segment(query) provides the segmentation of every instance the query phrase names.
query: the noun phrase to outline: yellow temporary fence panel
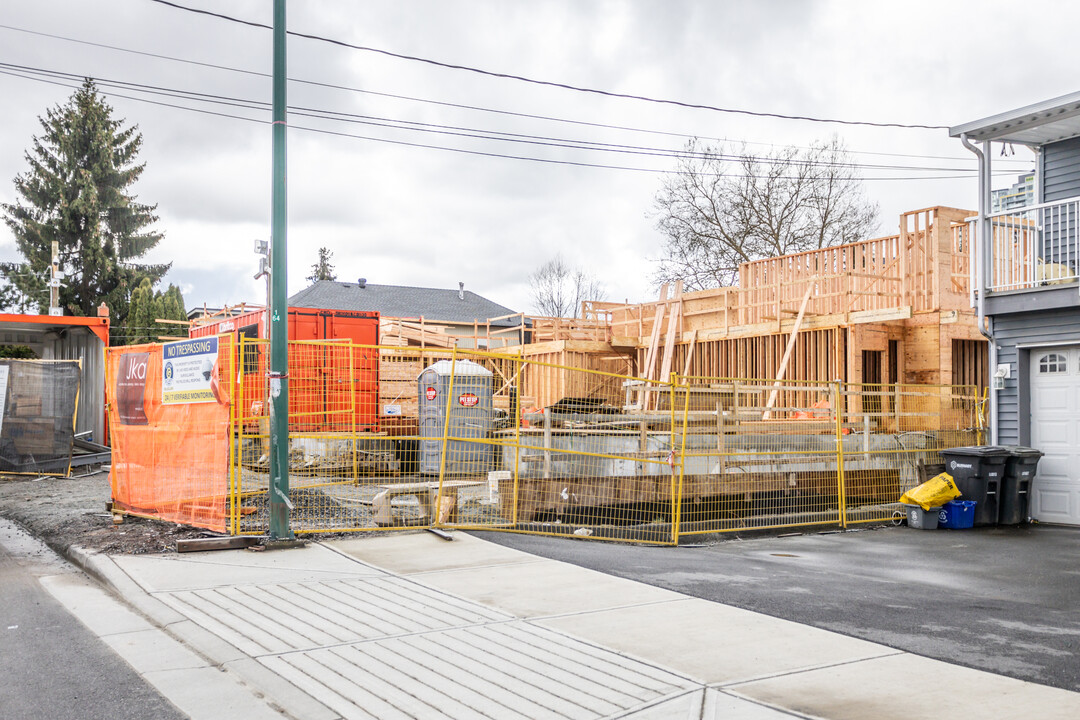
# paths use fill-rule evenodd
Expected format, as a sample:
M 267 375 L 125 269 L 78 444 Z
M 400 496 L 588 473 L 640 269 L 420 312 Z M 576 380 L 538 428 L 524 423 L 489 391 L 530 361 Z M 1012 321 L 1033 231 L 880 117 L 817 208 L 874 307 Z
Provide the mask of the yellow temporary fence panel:
M 679 377 L 645 382 L 632 376 L 535 361 L 507 352 L 365 346 L 328 342 L 290 343 L 290 431 L 290 525 L 297 534 L 380 531 L 429 527 L 484 529 L 655 544 L 675 544 L 684 536 L 778 528 L 848 525 L 891 520 L 901 494 L 932 475 L 943 448 L 978 443 L 981 423 L 975 388 L 902 385 L 861 385 L 737 378 Z M 237 348 L 223 348 L 219 364 L 237 368 L 225 402 L 186 409 L 187 415 L 162 415 L 155 429 L 178 454 L 188 453 L 191 475 L 159 488 L 153 474 L 136 472 L 141 463 L 179 464 L 179 457 L 137 438 L 154 430 L 125 426 L 114 490 L 124 506 L 165 518 L 166 509 L 182 521 L 249 535 L 267 531 L 269 433 L 266 373 L 260 371 L 264 341 L 241 339 Z M 559 401 L 538 408 L 536 394 L 557 387 L 565 393 Z M 123 351 L 155 354 L 145 348 L 123 349 L 111 360 L 110 373 Z M 358 407 L 359 398 L 376 398 L 379 407 Z M 354 392 L 358 382 L 379 384 L 364 393 Z M 146 406 L 150 414 L 180 411 Z

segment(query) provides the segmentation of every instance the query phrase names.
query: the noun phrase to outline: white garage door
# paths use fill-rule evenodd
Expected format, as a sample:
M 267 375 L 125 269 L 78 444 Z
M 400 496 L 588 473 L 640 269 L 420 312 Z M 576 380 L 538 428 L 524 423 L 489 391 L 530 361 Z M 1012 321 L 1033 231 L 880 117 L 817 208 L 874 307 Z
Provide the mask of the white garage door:
M 1060 348 L 1032 349 L 1030 355 L 1031 445 L 1046 454 L 1040 461 L 1033 486 L 1031 512 L 1033 518 L 1043 522 L 1080 524 L 1080 346 Z

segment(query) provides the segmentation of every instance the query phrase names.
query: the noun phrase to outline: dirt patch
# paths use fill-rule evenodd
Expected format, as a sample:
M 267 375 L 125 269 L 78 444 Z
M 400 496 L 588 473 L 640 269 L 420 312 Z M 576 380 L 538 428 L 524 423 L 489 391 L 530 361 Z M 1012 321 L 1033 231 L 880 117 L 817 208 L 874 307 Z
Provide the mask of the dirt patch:
M 204 537 L 213 534 L 202 529 L 142 518 L 126 517 L 121 525 L 114 525 L 111 514 L 105 510 L 111 495 L 107 471 L 99 471 L 86 475 L 65 478 L 53 477 L 0 476 L 0 515 L 17 523 L 59 551 L 63 551 L 73 544 L 92 550 L 113 554 L 131 554 L 175 552 L 177 539 Z

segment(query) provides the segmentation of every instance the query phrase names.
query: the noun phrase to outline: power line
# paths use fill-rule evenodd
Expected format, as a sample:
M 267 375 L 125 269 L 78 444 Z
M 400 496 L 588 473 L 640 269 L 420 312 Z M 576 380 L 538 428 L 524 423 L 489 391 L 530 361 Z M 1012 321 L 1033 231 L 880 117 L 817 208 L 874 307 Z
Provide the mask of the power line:
M 291 124 L 290 129 L 394 145 L 451 152 L 476 156 L 518 160 L 547 164 L 672 175 L 680 171 L 661 169 L 591 163 L 524 156 L 464 149 L 445 146 L 401 141 Z M 264 124 L 270 124 L 265 120 L 153 100 L 112 92 L 107 95 L 144 103 L 208 115 Z M 960 179 L 958 175 L 943 176 L 901 177 L 853 177 L 836 179 L 857 179 L 865 181 L 944 180 Z M 14 71 L 0 70 L 0 74 L 51 84 L 73 89 L 80 86 L 70 83 L 24 75 Z M 699 176 L 747 179 L 746 175 L 721 173 L 694 173 Z M 995 174 L 1014 174 L 1008 172 Z
M 644 102 L 724 113 L 821 123 L 888 128 L 937 130 L 948 130 L 950 126 L 942 125 L 889 123 L 867 121 L 835 119 L 728 108 L 632 94 L 620 93 L 551 81 L 541 80 L 513 74 L 498 72 L 398 53 L 374 47 L 359 45 L 323 36 L 289 30 L 287 34 L 294 36 L 347 48 L 454 70 L 466 71 L 490 77 L 514 80 L 527 83 L 608 97 L 635 100 Z M 264 29 L 273 29 L 270 25 L 247 20 L 224 14 L 187 6 L 167 0 L 149 0 L 152 2 L 188 12 L 213 17 L 231 22 Z
M 560 148 L 656 157 L 740 162 L 752 159 L 743 155 L 703 152 L 694 152 L 543 136 L 425 123 L 299 106 L 289 106 L 294 115 L 319 119 L 354 123 L 377 127 L 454 136 L 482 140 L 490 140 Z M 168 97 L 208 102 L 231 107 L 266 111 L 270 105 L 263 101 L 192 91 L 104 78 L 94 78 L 99 87 L 114 87 Z M 818 166 L 880 170 L 955 172 L 965 174 L 973 173 L 975 168 L 965 168 L 870 164 L 853 162 L 811 161 L 797 158 L 788 160 L 766 157 L 752 158 L 757 163 L 769 165 L 788 165 L 802 167 Z M 81 79 L 79 74 L 0 62 L 0 67 L 31 74 L 74 81 Z
M 604 129 L 690 139 L 702 139 L 725 143 L 778 147 L 777 143 L 759 142 L 742 139 L 712 137 L 614 124 L 593 122 L 450 102 L 384 92 L 293 77 L 289 77 L 289 82 L 362 94 L 478 112 Z M 117 46 L 0 24 L 0 28 L 33 35 L 136 55 L 270 79 L 271 74 L 237 67 L 206 62 Z M 949 160 L 965 161 L 967 157 L 927 155 L 847 149 L 849 154 L 920 159 Z M 1030 163 L 1026 160 L 1007 158 L 997 162 Z M 805 146 L 788 145 L 800 149 L 810 149 Z

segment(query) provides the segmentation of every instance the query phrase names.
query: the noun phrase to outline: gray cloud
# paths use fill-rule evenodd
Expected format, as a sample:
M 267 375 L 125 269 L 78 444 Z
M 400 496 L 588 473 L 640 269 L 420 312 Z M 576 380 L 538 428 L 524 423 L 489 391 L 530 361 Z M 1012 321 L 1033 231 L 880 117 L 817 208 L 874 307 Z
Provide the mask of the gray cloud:
M 1053 5 L 1054 22 L 1028 25 L 1000 22 L 1016 5 L 1002 2 L 940 3 L 918 0 L 894 7 L 852 2 L 571 2 L 506 3 L 490 0 L 363 3 L 326 0 L 289 5 L 290 28 L 399 52 L 574 84 L 729 107 L 809 115 L 954 124 L 1075 89 L 1071 63 L 1063 61 L 1080 9 Z M 528 272 L 557 252 L 597 272 L 613 298 L 639 300 L 654 295 L 649 280 L 659 240 L 647 212 L 661 179 L 658 175 L 481 157 L 292 130 L 289 142 L 289 286 L 299 290 L 320 246 L 330 247 L 343 279 L 452 287 L 459 281 L 503 304 L 528 309 Z M 117 113 L 142 129 L 147 170 L 137 189 L 142 201 L 158 203 L 166 238 L 152 256 L 175 262 L 167 280 L 190 286 L 189 304 L 261 299 L 250 240 L 269 235 L 270 127 L 113 97 Z M 289 75 L 370 90 L 529 113 L 763 143 L 804 144 L 839 132 L 852 149 L 956 157 L 951 165 L 975 165 L 944 132 L 873 130 L 759 119 L 593 96 L 447 70 L 295 38 L 289 41 Z M 93 5 L 72 0 L 43 0 L 5 7 L 5 24 L 212 63 L 269 71 L 270 33 L 135 0 Z M 270 99 L 269 80 L 0 30 L 5 61 L 240 98 Z M 679 148 L 683 139 L 495 115 L 293 83 L 288 92 L 295 105 L 450 125 L 622 144 Z M 0 127 L 0 201 L 12 200 L 11 179 L 26 167 L 21 154 L 38 128 L 36 117 L 71 94 L 66 89 L 0 75 L 0 90 L 9 100 Z M 289 122 L 379 138 L 551 159 L 664 169 L 670 160 L 429 135 L 291 116 Z M 882 233 L 893 232 L 899 211 L 938 204 L 971 206 L 976 193 L 974 179 L 952 181 L 871 181 L 866 188 L 882 209 Z M 215 3 L 187 0 L 193 4 L 269 23 L 269 4 L 262 0 Z M 0 227 L 0 260 L 14 255 L 10 232 Z M 909 165 L 917 160 L 868 155 L 861 161 Z M 260 113 L 198 104 L 201 109 L 263 117 Z M 864 176 L 888 176 L 888 171 L 864 170 Z

